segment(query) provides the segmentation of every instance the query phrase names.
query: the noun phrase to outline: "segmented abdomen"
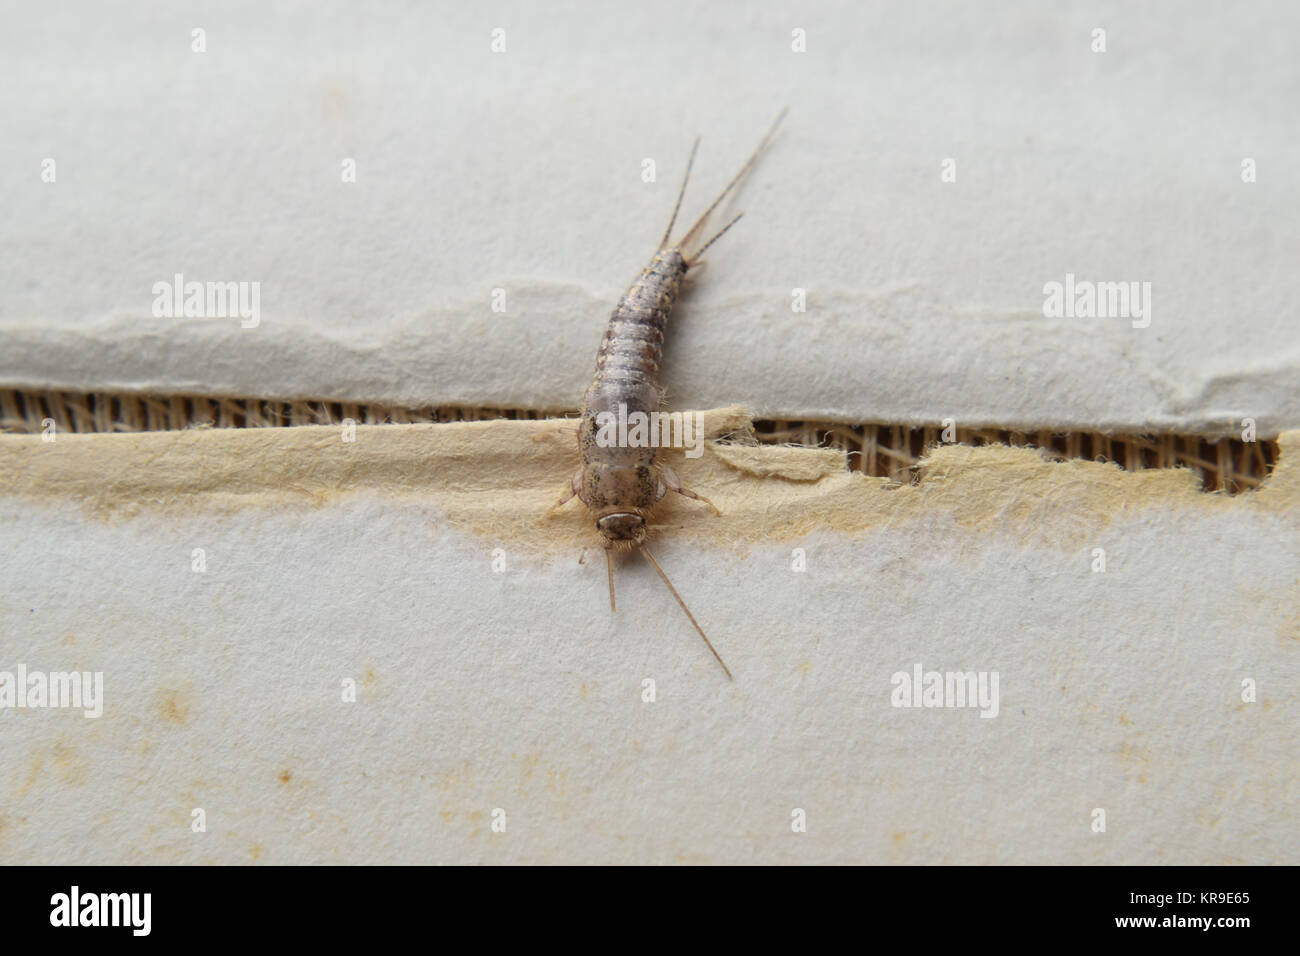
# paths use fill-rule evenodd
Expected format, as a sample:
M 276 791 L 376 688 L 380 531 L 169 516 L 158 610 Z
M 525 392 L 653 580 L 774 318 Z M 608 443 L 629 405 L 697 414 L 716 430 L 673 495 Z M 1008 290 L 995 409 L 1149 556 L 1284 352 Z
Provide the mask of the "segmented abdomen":
M 623 295 L 612 314 L 598 353 L 595 377 L 584 395 L 584 420 L 606 411 L 617 414 L 621 403 L 627 410 L 648 413 L 659 410 L 662 397 L 660 370 L 665 330 L 669 314 L 678 296 L 682 278 L 688 268 L 679 251 L 669 250 L 658 254 Z
M 583 462 L 580 499 L 595 512 L 635 512 L 647 515 L 660 496 L 658 471 L 655 460 L 658 449 L 652 444 L 613 444 L 601 440 L 597 417 L 606 413 L 618 419 L 621 404 L 628 415 L 658 412 L 662 398 L 660 371 L 665 327 L 688 266 L 677 249 L 658 253 L 620 299 L 610 319 L 598 353 L 595 377 L 584 395 L 578 440 Z

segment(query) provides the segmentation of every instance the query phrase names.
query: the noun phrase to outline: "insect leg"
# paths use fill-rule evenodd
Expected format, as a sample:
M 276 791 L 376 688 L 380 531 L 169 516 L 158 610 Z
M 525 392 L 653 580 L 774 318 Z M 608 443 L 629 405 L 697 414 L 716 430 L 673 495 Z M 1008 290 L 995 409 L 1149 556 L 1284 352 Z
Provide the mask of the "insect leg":
M 664 464 L 661 468 L 661 482 L 667 489 L 689 498 L 700 501 L 710 507 L 716 515 L 722 516 L 720 510 L 708 499 L 684 487 L 675 472 Z
M 570 485 L 562 496 L 547 512 L 547 517 L 556 511 L 579 493 L 581 489 L 583 473 L 584 469 L 580 467 L 575 473 L 571 481 Z

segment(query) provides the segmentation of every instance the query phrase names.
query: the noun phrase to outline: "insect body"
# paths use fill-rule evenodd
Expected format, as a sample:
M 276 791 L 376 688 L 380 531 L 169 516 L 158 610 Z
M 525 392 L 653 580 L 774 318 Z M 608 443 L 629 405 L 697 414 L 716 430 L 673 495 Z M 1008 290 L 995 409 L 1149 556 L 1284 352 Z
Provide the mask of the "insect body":
M 611 611 L 614 607 L 613 550 L 638 549 L 662 579 L 730 679 L 729 670 L 645 544 L 648 517 L 669 490 L 704 503 L 720 514 L 710 501 L 684 487 L 671 468 L 657 460 L 657 450 L 652 441 L 638 447 L 601 442 L 600 417 L 658 412 L 664 396 L 660 376 L 665 327 L 687 271 L 698 262 L 703 253 L 740 218 L 739 214 L 705 243 L 693 249 L 711 213 L 749 172 L 773 136 L 784 115 L 784 110 L 746 163 L 686 233 L 677 242 L 669 242 L 700 142 L 696 139 L 669 224 L 651 261 L 626 291 L 612 313 L 597 356 L 595 377 L 585 392 L 577 436 L 582 463 L 556 508 L 577 495 L 592 513 L 605 548 Z

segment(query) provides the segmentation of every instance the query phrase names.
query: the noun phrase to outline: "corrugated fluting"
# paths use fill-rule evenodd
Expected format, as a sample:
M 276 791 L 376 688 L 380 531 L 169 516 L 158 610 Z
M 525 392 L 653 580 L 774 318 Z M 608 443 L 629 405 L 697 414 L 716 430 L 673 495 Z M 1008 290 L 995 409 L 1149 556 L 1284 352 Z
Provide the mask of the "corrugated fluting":
M 926 449 L 948 438 L 965 445 L 1001 444 L 1038 447 L 1051 457 L 1113 462 L 1126 469 L 1187 468 L 1198 473 L 1206 490 L 1232 494 L 1253 489 L 1266 479 L 1279 455 L 1276 441 L 1244 441 L 1239 437 L 1151 433 L 1129 434 L 1042 430 L 1030 432 L 955 426 L 947 436 L 941 426 L 915 426 L 873 422 L 850 424 L 827 422 L 756 420 L 755 433 L 759 441 L 839 448 L 847 451 L 852 469 L 901 482 L 911 481 Z M 0 433 L 38 433 L 53 426 L 57 431 L 80 433 L 173 430 L 200 427 L 231 428 L 337 424 L 349 418 L 358 424 L 427 423 L 500 419 L 540 419 L 575 415 L 577 409 L 522 409 L 419 406 L 415 407 L 309 400 L 279 401 L 241 397 L 0 389 Z

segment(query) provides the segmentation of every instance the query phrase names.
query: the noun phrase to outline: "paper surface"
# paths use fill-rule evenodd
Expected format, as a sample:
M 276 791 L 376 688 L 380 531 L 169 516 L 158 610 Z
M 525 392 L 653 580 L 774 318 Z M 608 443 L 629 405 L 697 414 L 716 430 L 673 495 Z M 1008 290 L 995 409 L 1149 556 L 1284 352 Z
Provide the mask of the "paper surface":
M 710 445 L 698 461 L 671 459 L 686 483 L 713 498 L 725 514 L 666 498 L 655 553 L 737 676 L 729 683 L 650 570 L 629 554 L 619 559 L 617 613 L 607 608 L 604 567 L 589 518 L 578 503 L 543 521 L 574 465 L 573 440 L 550 422 L 364 427 L 347 443 L 340 428 L 201 430 L 131 435 L 0 436 L 0 468 L 8 476 L 0 521 L 0 669 L 103 672 L 103 716 L 90 720 L 74 709 L 0 709 L 0 862 L 649 862 L 1300 863 L 1294 800 L 1297 656 L 1300 652 L 1300 433 L 1283 434 L 1280 465 L 1261 490 L 1232 497 L 1204 494 L 1187 472 L 1124 472 L 1110 464 L 1045 462 L 1029 449 L 939 447 L 911 486 L 862 477 L 827 450 Z M 999 674 L 997 707 L 897 707 L 895 680 L 915 669 Z M 710 432 L 736 431 L 734 410 L 708 414 Z
M 783 132 L 728 210 L 747 216 L 717 247 L 672 321 L 665 372 L 676 408 L 743 404 L 761 417 L 1086 429 L 1220 431 L 1250 416 L 1264 438 L 1299 424 L 1300 195 L 1294 187 L 1300 78 L 1293 50 L 1300 12 L 1294 5 L 1183 3 L 1048 8 L 1028 0 L 988 10 L 955 1 L 916 8 L 845 3 L 723 9 L 682 2 L 627 5 L 423 4 L 366 12 L 347 4 L 227 4 L 217 8 L 14 4 L 0 33 L 1 200 L 0 385 L 522 408 L 576 408 L 610 309 L 650 255 L 667 220 L 694 135 L 704 138 L 683 215 L 697 213 L 739 166 L 781 106 L 791 109 Z M 153 287 L 181 275 L 185 281 L 259 283 L 259 325 L 224 316 L 155 316 Z M 1146 316 L 1044 317 L 1045 285 L 1070 277 L 1089 283 L 1151 283 Z

